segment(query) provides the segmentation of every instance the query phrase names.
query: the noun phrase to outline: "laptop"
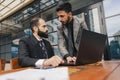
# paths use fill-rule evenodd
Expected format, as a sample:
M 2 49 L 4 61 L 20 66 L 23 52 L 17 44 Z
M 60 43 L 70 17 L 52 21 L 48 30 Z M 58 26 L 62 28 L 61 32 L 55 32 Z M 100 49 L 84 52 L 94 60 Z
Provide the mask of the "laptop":
M 62 64 L 59 65 L 62 66 L 73 66 L 76 65 L 74 66 L 78 65 L 82 65 L 94 63 L 102 60 L 102 55 L 104 51 L 105 45 L 107 39 L 107 35 L 106 35 L 99 33 L 93 32 L 88 30 L 82 29 L 81 35 L 80 36 L 79 49 L 76 56 L 77 60 L 76 58 L 76 62 L 74 65 L 73 63 L 67 64 L 67 62 L 66 62 Z

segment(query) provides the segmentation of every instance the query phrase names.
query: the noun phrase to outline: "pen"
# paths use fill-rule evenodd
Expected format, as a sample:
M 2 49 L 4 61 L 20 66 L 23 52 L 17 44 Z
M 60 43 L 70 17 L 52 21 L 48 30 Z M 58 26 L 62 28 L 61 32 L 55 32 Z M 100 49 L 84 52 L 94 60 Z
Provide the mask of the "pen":
M 44 69 L 50 69 L 55 68 L 57 67 L 51 66 L 47 67 L 42 68 Z

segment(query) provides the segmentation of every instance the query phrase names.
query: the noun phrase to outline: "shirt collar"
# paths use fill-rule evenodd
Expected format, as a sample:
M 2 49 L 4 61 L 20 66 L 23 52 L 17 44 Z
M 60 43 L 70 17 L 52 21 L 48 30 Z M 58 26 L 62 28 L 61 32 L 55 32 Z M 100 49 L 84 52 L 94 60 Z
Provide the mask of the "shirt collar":
M 40 43 L 38 42 L 44 39 L 37 39 L 33 34 L 30 38 L 32 39 L 35 44 L 36 44 Z

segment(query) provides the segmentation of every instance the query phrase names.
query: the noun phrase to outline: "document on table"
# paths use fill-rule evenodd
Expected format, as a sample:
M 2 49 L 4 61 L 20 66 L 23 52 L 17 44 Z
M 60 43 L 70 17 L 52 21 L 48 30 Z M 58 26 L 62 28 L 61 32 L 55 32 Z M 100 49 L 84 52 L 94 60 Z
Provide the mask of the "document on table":
M 61 67 L 59 68 L 45 69 L 28 69 L 16 72 L 6 74 L 2 75 L 0 75 L 0 80 L 69 80 L 68 69 L 67 67 Z

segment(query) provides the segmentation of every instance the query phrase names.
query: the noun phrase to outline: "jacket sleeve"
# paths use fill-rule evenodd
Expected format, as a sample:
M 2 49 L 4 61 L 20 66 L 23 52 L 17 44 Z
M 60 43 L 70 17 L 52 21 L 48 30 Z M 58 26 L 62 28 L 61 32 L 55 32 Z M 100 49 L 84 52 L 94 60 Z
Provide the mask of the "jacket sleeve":
M 88 28 L 86 23 L 84 19 L 82 19 L 80 25 L 81 26 L 83 26 L 81 27 L 87 30 L 88 30 Z
M 26 41 L 24 40 L 20 40 L 19 43 L 18 53 L 19 55 L 18 54 L 19 59 L 19 63 L 21 67 L 35 66 L 35 63 L 38 59 L 28 57 L 30 56 L 29 53 L 29 51 L 30 53 L 29 48 Z
M 58 47 L 60 51 L 60 53 L 61 53 L 63 57 L 68 54 L 69 54 L 66 48 L 66 42 L 64 37 L 63 34 L 62 28 L 59 28 L 63 26 L 58 26 L 57 28 L 58 40 Z

